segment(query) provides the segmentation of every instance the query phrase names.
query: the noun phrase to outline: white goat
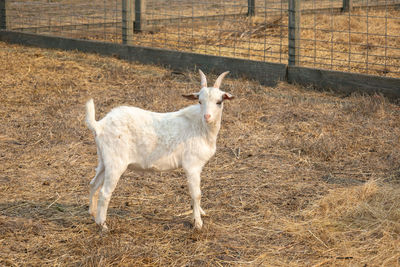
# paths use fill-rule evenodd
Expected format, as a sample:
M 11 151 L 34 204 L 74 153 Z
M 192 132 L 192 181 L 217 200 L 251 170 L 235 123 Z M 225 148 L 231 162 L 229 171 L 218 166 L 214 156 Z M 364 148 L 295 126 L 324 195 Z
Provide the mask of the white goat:
M 140 170 L 157 170 L 161 171 L 170 170 L 182 167 L 187 175 L 189 190 L 192 200 L 194 224 L 195 228 L 201 229 L 203 223 L 200 215 L 206 215 L 200 206 L 201 195 L 200 184 L 200 175 L 203 167 L 216 151 L 216 142 L 221 123 L 223 100 L 231 100 L 234 96 L 219 89 L 221 83 L 227 72 L 222 73 L 217 79 L 213 87 L 207 87 L 206 77 L 203 72 L 199 70 L 201 78 L 201 92 L 182 96 L 193 100 L 198 99 L 200 104 L 192 105 L 175 112 L 165 113 L 157 113 L 144 110 L 134 107 L 121 106 L 111 110 L 101 121 L 96 121 L 93 98 L 86 103 L 86 121 L 88 126 L 94 133 L 97 147 L 98 163 L 95 176 L 90 183 L 90 198 L 89 213 L 94 217 L 95 221 L 104 230 L 108 229 L 105 222 L 109 201 L 120 177 L 128 167 Z

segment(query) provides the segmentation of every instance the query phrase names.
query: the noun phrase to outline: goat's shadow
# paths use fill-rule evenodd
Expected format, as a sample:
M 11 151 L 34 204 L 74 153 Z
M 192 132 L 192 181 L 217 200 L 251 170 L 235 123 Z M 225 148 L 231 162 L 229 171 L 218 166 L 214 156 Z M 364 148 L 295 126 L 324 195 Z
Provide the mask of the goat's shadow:
M 75 204 L 68 204 L 60 202 L 55 203 L 51 202 L 40 202 L 26 201 L 20 200 L 22 201 L 0 203 L 0 215 L 3 219 L 11 221 L 17 221 L 21 222 L 26 221 L 26 222 L 33 221 L 51 222 L 63 228 L 73 228 L 80 223 L 87 223 L 90 218 L 87 212 L 87 206 Z
M 0 203 L 0 226 L 15 224 L 17 226 L 36 225 L 39 221 L 41 224 L 45 223 L 54 224 L 61 228 L 75 228 L 80 224 L 96 226 L 93 219 L 88 212 L 88 205 L 70 204 L 59 202 L 55 203 L 51 202 L 43 202 L 23 201 L 22 201 Z M 146 222 L 150 224 L 159 224 L 167 228 L 169 228 L 177 224 L 183 225 L 187 228 L 192 228 L 191 220 L 188 218 L 176 216 L 164 216 L 160 214 L 155 214 L 147 212 L 143 213 L 138 213 L 128 207 L 123 209 L 117 208 L 110 208 L 108 213 L 109 219 L 124 220 L 132 221 L 136 220 L 140 223 Z

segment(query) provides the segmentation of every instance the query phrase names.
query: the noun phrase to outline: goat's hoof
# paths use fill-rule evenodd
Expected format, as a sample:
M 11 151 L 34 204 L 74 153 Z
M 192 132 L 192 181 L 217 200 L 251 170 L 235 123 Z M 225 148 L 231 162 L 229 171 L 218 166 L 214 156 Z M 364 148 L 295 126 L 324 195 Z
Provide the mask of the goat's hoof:
M 194 223 L 194 228 L 197 230 L 201 230 L 203 225 L 203 223 L 201 219 L 199 220 L 195 220 Z
M 108 227 L 107 227 L 106 223 L 102 223 L 104 224 L 98 224 L 99 227 L 102 232 L 107 232 L 108 231 Z
M 90 215 L 94 218 L 96 218 L 95 214 L 96 216 L 96 211 L 95 211 L 91 209 L 90 208 L 88 212 L 89 214 Z

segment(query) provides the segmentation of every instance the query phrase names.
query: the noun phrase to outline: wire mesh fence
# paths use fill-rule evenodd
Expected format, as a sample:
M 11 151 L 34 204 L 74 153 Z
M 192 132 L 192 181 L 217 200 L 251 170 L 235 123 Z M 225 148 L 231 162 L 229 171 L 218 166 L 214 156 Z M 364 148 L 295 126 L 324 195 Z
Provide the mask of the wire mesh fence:
M 102 1 L 62 0 L 58 1 L 42 0 L 29 1 L 19 0 L 14 0 L 10 1 L 6 0 L 7 29 L 18 31 L 46 34 L 75 38 L 90 39 L 117 42 L 121 42 L 121 28 L 122 22 L 121 18 L 122 8 L 120 1 L 112 0 Z
M 354 2 L 353 9 L 350 9 L 346 12 L 337 12 L 332 8 L 328 9 L 326 14 L 314 13 L 301 16 L 300 65 L 326 69 L 330 69 L 353 72 L 359 72 L 383 76 L 400 77 L 400 6 L 394 5 L 394 1 L 361 1 L 358 9 Z
M 133 34 L 132 43 L 148 46 L 181 50 L 212 55 L 245 58 L 255 60 L 281 62 L 286 62 L 284 50 L 287 45 L 287 20 L 283 19 L 284 12 L 279 3 L 270 1 L 271 6 L 266 9 L 265 5 L 259 8 L 260 16 L 248 16 L 249 9 L 247 0 L 243 1 L 195 1 L 190 2 L 182 1 L 170 1 L 169 6 L 165 6 L 165 2 L 153 2 L 148 5 L 146 11 L 147 22 L 141 34 Z M 268 16 L 268 11 L 274 13 Z
M 37 0 L 33 1 L 15 0 L 0 0 L 6 3 L 7 29 L 69 37 L 106 41 L 205 54 L 287 64 L 291 50 L 289 46 L 289 35 L 291 27 L 296 27 L 297 32 L 295 45 L 296 65 L 303 66 L 400 78 L 400 0 L 230 0 L 211 1 L 177 0 L 96 0 L 92 1 L 72 0 Z M 289 19 L 289 1 L 296 1 L 300 8 L 294 13 L 298 21 L 296 26 Z

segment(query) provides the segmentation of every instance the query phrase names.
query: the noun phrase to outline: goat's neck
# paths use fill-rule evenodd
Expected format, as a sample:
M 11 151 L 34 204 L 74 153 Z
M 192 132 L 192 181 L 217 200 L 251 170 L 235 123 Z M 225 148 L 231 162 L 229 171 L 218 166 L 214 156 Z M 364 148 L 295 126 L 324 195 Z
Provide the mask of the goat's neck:
M 216 123 L 208 124 L 204 123 L 205 129 L 205 133 L 207 141 L 212 145 L 214 145 L 216 144 L 217 138 L 221 125 L 221 116 L 214 122 Z

